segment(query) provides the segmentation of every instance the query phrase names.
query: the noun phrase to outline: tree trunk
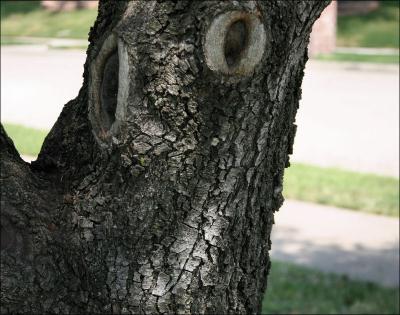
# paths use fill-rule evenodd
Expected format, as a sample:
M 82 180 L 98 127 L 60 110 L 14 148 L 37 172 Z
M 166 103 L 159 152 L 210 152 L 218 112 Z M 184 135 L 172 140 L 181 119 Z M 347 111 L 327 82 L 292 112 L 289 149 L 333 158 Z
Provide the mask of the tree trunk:
M 296 128 L 294 122 L 301 91 L 300 87 L 307 55 L 307 44 L 312 25 L 326 5 L 326 1 L 152 1 L 100 1 L 98 18 L 90 33 L 83 85 L 77 98 L 66 104 L 58 120 L 47 137 L 37 161 L 27 165 L 21 159 L 1 126 L 1 313 L 219 313 L 259 313 L 270 264 L 268 253 L 274 213 L 283 204 L 282 185 L 284 168 L 288 166 Z

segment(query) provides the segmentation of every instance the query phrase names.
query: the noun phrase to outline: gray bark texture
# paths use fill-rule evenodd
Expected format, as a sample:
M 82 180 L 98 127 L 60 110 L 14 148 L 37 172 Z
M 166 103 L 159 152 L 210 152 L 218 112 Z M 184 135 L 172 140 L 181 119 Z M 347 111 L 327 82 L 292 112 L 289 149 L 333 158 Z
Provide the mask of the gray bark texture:
M 216 314 L 259 313 L 270 266 L 268 252 L 271 246 L 270 235 L 275 213 L 283 203 L 282 188 L 284 168 L 288 166 L 296 127 L 294 122 L 300 96 L 303 71 L 307 57 L 307 44 L 312 25 L 326 5 L 327 1 L 100 1 L 98 18 L 90 32 L 82 87 L 78 96 L 67 104 L 45 141 L 37 161 L 29 164 L 22 160 L 2 127 L 0 131 L 1 163 L 1 313 L 118 314 L 199 313 Z

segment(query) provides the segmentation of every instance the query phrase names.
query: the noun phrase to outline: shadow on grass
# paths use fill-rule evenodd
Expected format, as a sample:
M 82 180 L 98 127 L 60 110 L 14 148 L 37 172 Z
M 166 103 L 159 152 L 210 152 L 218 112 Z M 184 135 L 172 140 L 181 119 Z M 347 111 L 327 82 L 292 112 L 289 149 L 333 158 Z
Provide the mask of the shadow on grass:
M 262 313 L 267 314 L 399 314 L 399 245 L 398 240 L 393 240 L 381 248 L 356 244 L 352 249 L 340 246 L 323 244 L 312 241 L 303 241 L 298 237 L 299 231 L 295 228 L 281 228 L 273 230 L 274 235 L 272 241 L 272 264 L 266 293 L 264 297 Z
M 24 14 L 29 13 L 33 11 L 41 9 L 40 1 L 1 1 L 1 19 L 8 17 L 9 15 L 16 14 Z
M 343 276 L 326 273 L 322 273 L 309 268 L 306 268 L 278 261 L 273 261 L 268 283 L 267 290 L 263 300 L 262 314 L 398 314 L 399 310 L 399 288 L 385 288 L 369 282 L 355 281 Z
M 336 274 L 348 275 L 353 280 L 369 281 L 389 287 L 399 287 L 399 245 L 398 240 L 394 239 L 392 243 L 387 243 L 384 247 L 379 248 L 357 244 L 351 249 L 344 246 L 321 244 L 317 242 L 303 240 L 298 237 L 299 231 L 295 228 L 281 226 L 273 230 L 272 243 L 272 258 L 282 261 L 288 261 L 324 272 L 332 272 Z

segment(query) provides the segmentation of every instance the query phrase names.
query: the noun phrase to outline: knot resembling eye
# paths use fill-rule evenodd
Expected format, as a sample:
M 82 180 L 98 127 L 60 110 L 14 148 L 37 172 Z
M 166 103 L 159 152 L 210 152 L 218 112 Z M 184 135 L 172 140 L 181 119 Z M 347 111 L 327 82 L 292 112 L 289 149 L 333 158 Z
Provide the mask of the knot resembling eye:
M 248 31 L 246 23 L 242 19 L 232 23 L 228 30 L 225 38 L 224 51 L 225 57 L 228 67 L 232 68 L 239 63 L 243 53 L 245 50 L 247 43 L 248 35 Z
M 117 122 L 121 120 L 124 114 L 123 107 L 126 101 L 129 87 L 128 80 L 129 67 L 128 60 L 127 49 L 124 43 L 111 33 L 105 40 L 101 48 L 92 63 L 90 68 L 89 85 L 89 116 L 96 139 L 101 145 L 107 144 L 110 139 L 111 134 L 117 129 Z
M 264 28 L 260 20 L 255 14 L 239 11 L 230 11 L 216 17 L 212 22 L 205 36 L 204 50 L 206 62 L 209 68 L 214 71 L 232 75 L 248 75 L 252 73 L 255 67 L 261 60 L 265 49 L 266 37 Z

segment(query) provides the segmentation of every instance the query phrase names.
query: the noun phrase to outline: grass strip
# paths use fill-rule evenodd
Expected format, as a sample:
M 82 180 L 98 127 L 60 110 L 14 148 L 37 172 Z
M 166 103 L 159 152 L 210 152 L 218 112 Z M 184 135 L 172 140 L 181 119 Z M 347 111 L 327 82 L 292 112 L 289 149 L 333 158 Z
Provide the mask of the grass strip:
M 284 188 L 283 193 L 286 198 L 294 199 L 357 210 L 365 212 L 390 216 L 399 216 L 399 179 L 372 174 L 360 173 L 333 168 L 326 168 L 298 163 L 294 163 L 290 168 L 286 169 L 284 179 Z
M 97 15 L 97 9 L 84 9 L 69 11 L 51 12 L 42 8 L 39 1 L 1 1 L 1 28 L 2 36 L 20 36 L 70 38 L 78 38 L 87 39 L 90 27 L 93 25 Z
M 8 123 L 4 123 L 3 126 L 6 131 L 8 135 L 13 141 L 19 153 L 23 155 L 37 156 L 39 152 L 45 138 L 48 133 L 48 131 L 27 127 L 15 124 Z
M 386 64 L 399 64 L 399 54 L 392 54 L 382 55 L 378 54 L 374 55 L 370 54 L 366 54 L 344 53 L 333 53 L 331 54 L 321 54 L 316 56 L 316 59 L 320 60 L 329 61 L 335 61 L 358 62 L 381 63 Z

